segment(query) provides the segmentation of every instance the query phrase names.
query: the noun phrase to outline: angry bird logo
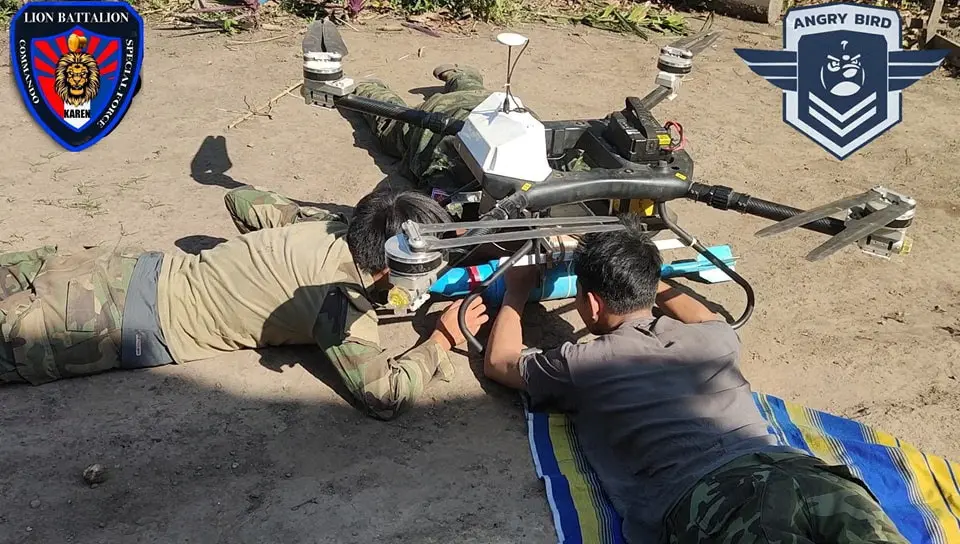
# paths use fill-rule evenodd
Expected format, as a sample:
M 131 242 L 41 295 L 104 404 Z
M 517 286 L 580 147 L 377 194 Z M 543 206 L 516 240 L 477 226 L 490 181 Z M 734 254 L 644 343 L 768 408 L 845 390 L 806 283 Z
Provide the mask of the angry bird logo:
M 841 47 L 838 56 L 828 54 L 826 58 L 827 62 L 821 69 L 820 74 L 821 83 L 824 89 L 834 96 L 848 97 L 857 94 L 863 86 L 865 79 L 865 73 L 860 61 L 861 54 L 853 54 L 847 51 L 848 40 L 840 41 Z
M 912 51 L 902 49 L 902 17 L 896 8 L 883 8 L 843 2 L 810 6 L 792 7 L 783 19 L 783 50 L 734 49 L 752 70 L 783 92 L 783 120 L 821 146 L 839 160 L 843 160 L 900 122 L 902 118 L 901 99 L 904 90 L 940 66 L 949 51 L 931 49 Z

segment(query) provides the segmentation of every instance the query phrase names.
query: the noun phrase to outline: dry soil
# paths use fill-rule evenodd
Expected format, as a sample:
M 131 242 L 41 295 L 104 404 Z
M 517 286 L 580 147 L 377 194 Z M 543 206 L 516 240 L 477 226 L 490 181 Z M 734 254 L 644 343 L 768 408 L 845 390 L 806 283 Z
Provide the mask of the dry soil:
M 555 538 L 544 492 L 531 463 L 522 413 L 514 395 L 486 381 L 461 354 L 454 382 L 432 385 L 418 408 L 391 424 L 366 419 L 347 405 L 318 353 L 308 348 L 239 353 L 206 362 L 134 372 L 118 372 L 41 386 L 0 388 L 0 543 L 187 542 L 554 542 Z M 721 19 L 728 35 L 701 58 L 679 98 L 658 108 L 658 117 L 682 122 L 702 179 L 799 207 L 810 207 L 883 183 L 919 199 L 912 254 L 886 262 L 849 249 L 824 262 L 808 263 L 802 257 L 825 238 L 799 231 L 773 239 L 753 238 L 766 221 L 689 203 L 676 206 L 683 224 L 707 243 L 731 243 L 739 259 L 738 269 L 757 289 L 757 311 L 742 333 L 742 367 L 757 389 L 880 427 L 935 454 L 960 460 L 960 421 L 957 416 L 960 339 L 960 284 L 957 279 L 960 206 L 958 82 L 939 71 L 910 87 L 903 95 L 903 122 L 850 158 L 840 162 L 781 120 L 781 92 L 749 71 L 732 48 L 780 48 L 779 29 Z M 283 31 L 232 38 L 214 35 L 184 36 L 149 30 L 143 88 L 125 119 L 108 137 L 82 154 L 65 153 L 27 115 L 11 78 L 0 84 L 0 130 L 4 153 L 0 175 L 0 252 L 49 244 L 137 243 L 166 251 L 196 251 L 236 234 L 221 201 L 226 190 L 242 182 L 266 186 L 303 201 L 348 207 L 379 183 L 402 184 L 393 161 L 375 153 L 369 132 L 332 111 L 308 108 L 298 96 L 283 97 L 270 109 L 230 130 L 225 127 L 252 106 L 257 108 L 300 78 L 299 35 L 253 44 L 231 44 L 282 35 Z M 533 39 L 514 81 L 514 90 L 545 119 L 597 117 L 622 107 L 624 95 L 644 95 L 653 85 L 657 44 L 585 29 L 519 28 Z M 472 63 L 486 71 L 491 88 L 503 84 L 505 53 L 492 39 L 498 29 L 480 27 L 473 38 L 432 37 L 412 31 L 378 32 L 370 25 L 343 33 L 352 51 L 347 63 L 352 74 L 386 80 L 413 104 L 437 85 L 429 73 L 440 62 Z M 573 310 L 552 303 L 530 332 L 529 342 L 556 342 L 582 327 Z M 411 345 L 427 325 L 387 324 L 382 335 L 397 351 Z M 694 287 L 738 316 L 744 299 L 733 285 Z M 109 480 L 94 488 L 82 484 L 80 472 L 95 461 L 108 467 Z

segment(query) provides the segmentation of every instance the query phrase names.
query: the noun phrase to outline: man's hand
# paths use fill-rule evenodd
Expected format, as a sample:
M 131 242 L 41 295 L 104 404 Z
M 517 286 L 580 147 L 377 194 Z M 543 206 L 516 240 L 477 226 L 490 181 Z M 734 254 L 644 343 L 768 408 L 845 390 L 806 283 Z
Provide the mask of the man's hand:
M 525 302 L 530 293 L 537 285 L 540 280 L 540 271 L 538 266 L 532 265 L 526 266 L 515 266 L 506 272 L 505 276 L 506 288 L 506 292 L 517 297 L 521 297 Z
M 443 349 L 447 350 L 464 343 L 466 339 L 460 329 L 458 319 L 459 311 L 463 303 L 462 299 L 450 305 L 438 319 L 435 331 L 431 336 Z M 481 326 L 489 320 L 486 309 L 481 297 L 477 297 L 471 301 L 466 313 L 465 320 L 468 329 L 471 334 L 476 335 Z

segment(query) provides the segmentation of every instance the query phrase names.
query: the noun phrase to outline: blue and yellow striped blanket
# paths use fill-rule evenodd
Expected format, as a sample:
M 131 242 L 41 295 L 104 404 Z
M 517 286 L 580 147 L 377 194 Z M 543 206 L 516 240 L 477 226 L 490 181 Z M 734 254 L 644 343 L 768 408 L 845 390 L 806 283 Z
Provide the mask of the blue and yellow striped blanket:
M 960 543 L 960 465 L 932 455 L 928 455 L 888 434 L 860 423 L 784 401 L 773 396 L 754 393 L 754 398 L 760 411 L 782 443 L 807 451 L 830 463 L 845 464 L 868 485 L 905 537 L 913 544 L 937 544 Z M 529 440 L 538 476 L 544 481 L 559 542 L 565 544 L 588 543 L 623 544 L 620 518 L 604 495 L 596 476 L 586 462 L 578 445 L 576 434 L 570 421 L 561 414 L 528 411 L 527 416 Z

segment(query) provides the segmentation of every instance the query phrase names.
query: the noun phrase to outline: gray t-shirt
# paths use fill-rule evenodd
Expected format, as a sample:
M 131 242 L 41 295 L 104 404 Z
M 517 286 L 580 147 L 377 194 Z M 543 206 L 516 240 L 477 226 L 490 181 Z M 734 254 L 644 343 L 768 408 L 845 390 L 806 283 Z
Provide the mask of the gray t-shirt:
M 645 544 L 660 541 L 664 515 L 702 476 L 739 456 L 753 452 L 781 449 L 753 401 L 750 387 L 737 365 L 740 343 L 736 332 L 723 320 L 689 325 L 665 316 L 640 319 L 623 324 L 613 332 L 583 344 L 567 343 L 551 351 L 524 356 L 519 365 L 532 404 L 569 413 L 585 454 L 616 510 L 624 518 L 623 532 L 628 542 Z

